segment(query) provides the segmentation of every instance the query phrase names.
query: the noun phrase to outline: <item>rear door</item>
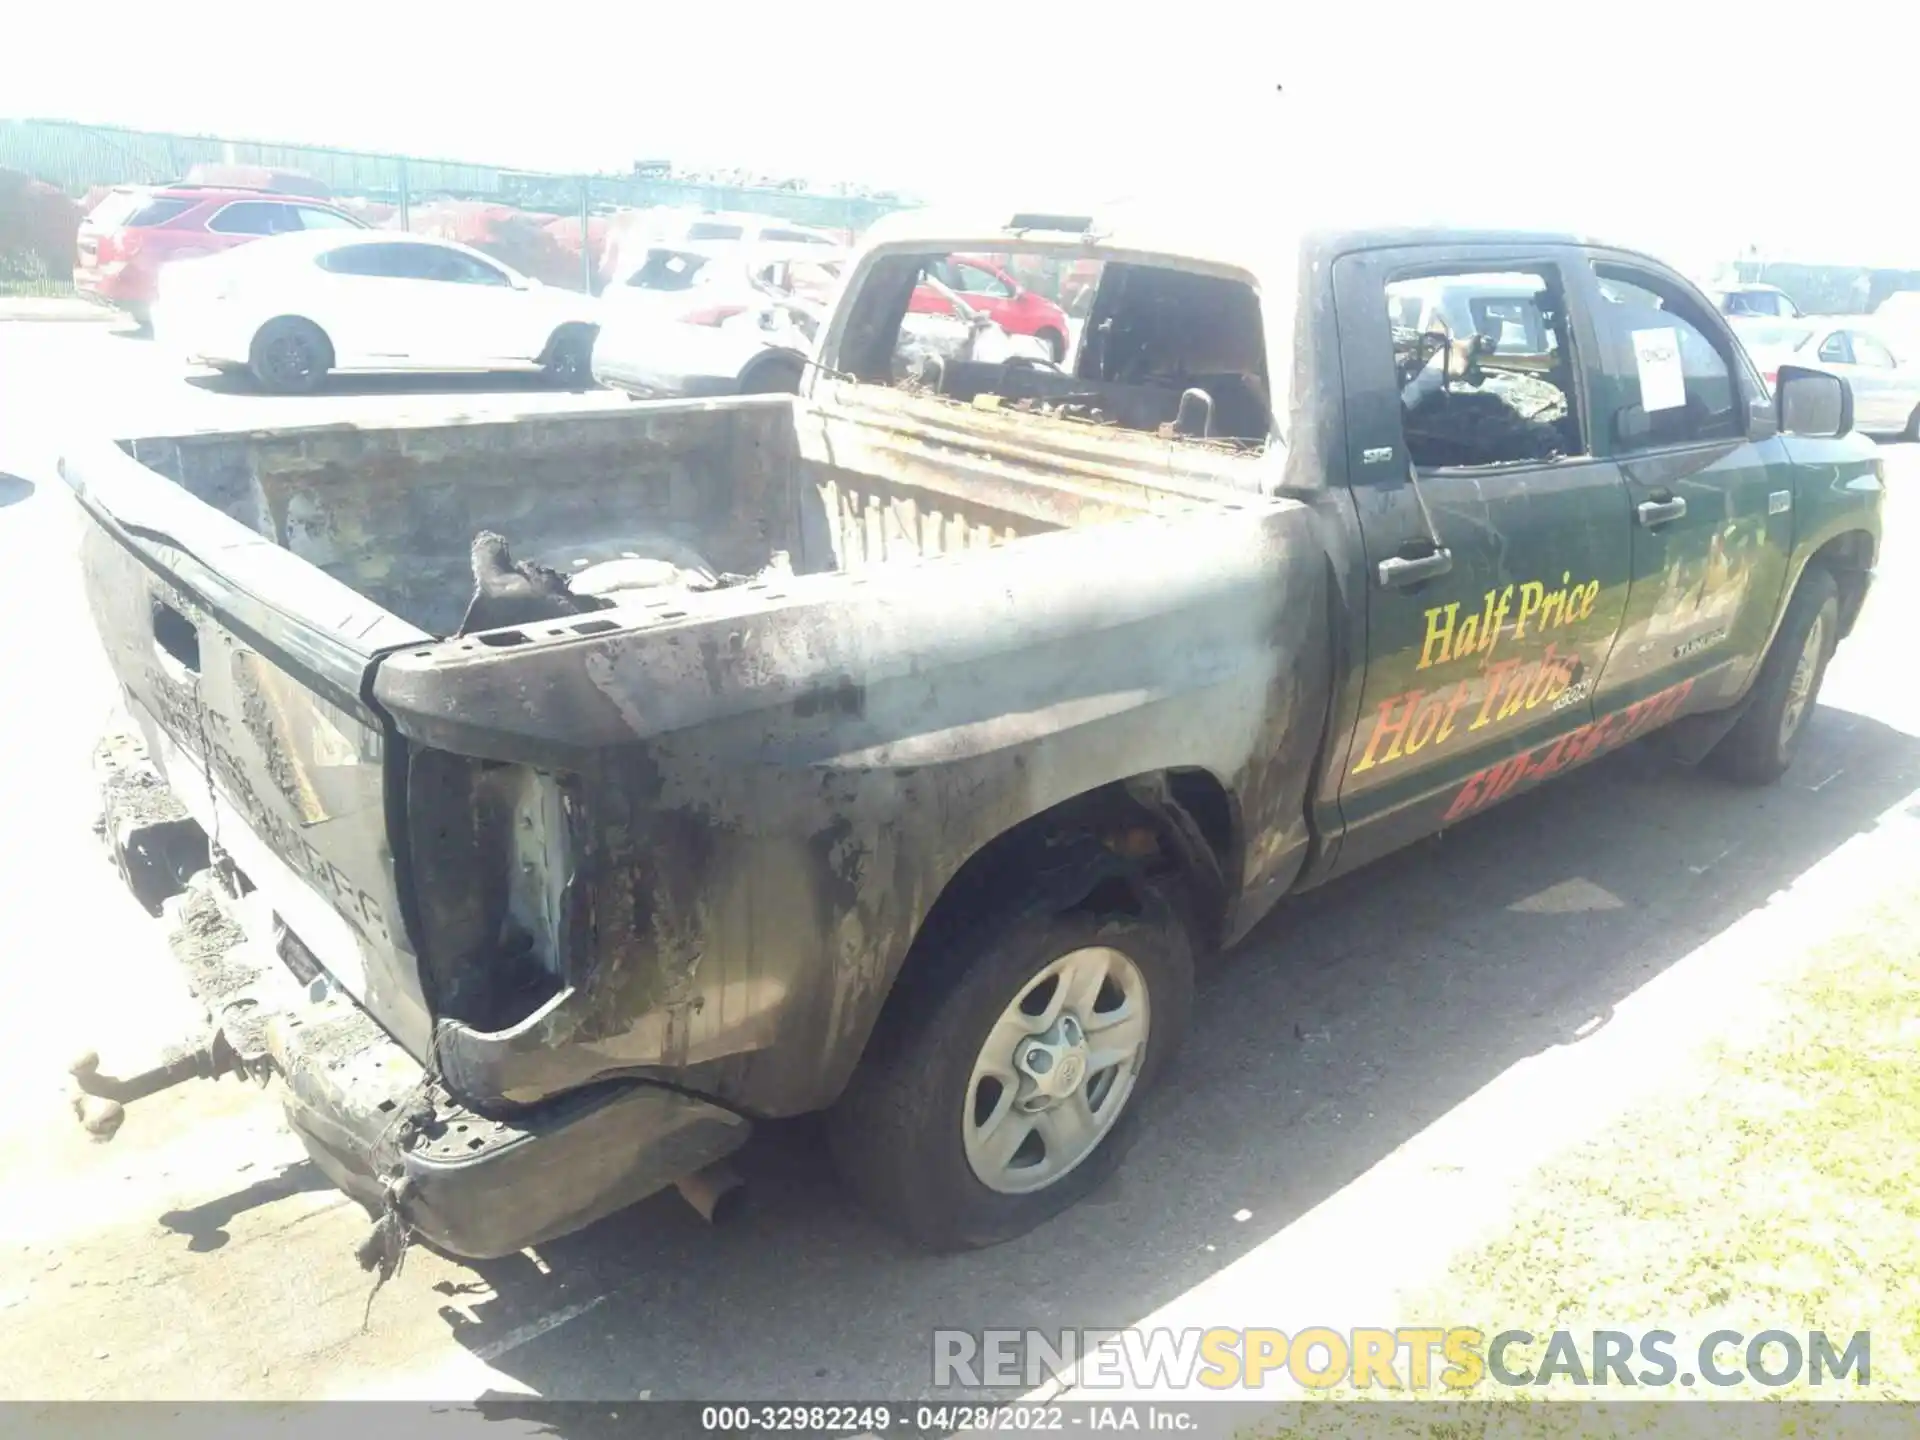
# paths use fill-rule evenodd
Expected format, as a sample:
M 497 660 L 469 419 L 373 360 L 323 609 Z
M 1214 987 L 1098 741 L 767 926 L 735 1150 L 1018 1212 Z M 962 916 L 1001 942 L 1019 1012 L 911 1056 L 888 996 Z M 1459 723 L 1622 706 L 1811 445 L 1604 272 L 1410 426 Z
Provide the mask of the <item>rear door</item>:
M 1367 649 L 1361 713 L 1346 758 L 1339 801 L 1347 829 L 1337 865 L 1349 869 L 1443 824 L 1463 798 L 1486 793 L 1475 777 L 1518 756 L 1542 753 L 1591 719 L 1591 686 L 1613 643 L 1626 599 L 1630 542 L 1624 489 L 1616 466 L 1593 452 L 1583 390 L 1592 331 L 1569 297 L 1568 269 L 1584 263 L 1576 250 L 1456 246 L 1371 251 L 1341 258 L 1334 272 L 1347 418 L 1348 463 L 1366 558 Z M 1439 292 L 1460 296 L 1473 331 L 1423 331 L 1406 322 L 1434 311 L 1427 299 Z
M 1723 320 L 1680 277 L 1642 258 L 1595 252 L 1585 278 L 1595 289 L 1593 311 L 1600 342 L 1595 412 L 1602 444 L 1624 475 L 1631 512 L 1631 585 L 1618 642 L 1600 676 L 1597 705 L 1604 715 L 1662 696 L 1662 719 L 1719 707 L 1737 696 L 1769 638 L 1785 578 L 1793 534 L 1793 479 L 1765 386 Z

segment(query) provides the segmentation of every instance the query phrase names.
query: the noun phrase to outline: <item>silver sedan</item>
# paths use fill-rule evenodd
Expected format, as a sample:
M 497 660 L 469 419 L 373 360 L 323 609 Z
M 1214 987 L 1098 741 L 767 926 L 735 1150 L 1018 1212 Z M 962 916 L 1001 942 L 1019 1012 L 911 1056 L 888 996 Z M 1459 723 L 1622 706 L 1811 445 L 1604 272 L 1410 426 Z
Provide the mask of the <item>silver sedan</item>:
M 1846 378 L 1854 394 L 1856 429 L 1872 434 L 1903 434 L 1920 440 L 1920 360 L 1901 356 L 1866 316 L 1810 316 L 1791 318 L 1755 319 L 1733 318 L 1731 324 L 1771 387 L 1780 364 L 1789 364 L 1827 372 Z

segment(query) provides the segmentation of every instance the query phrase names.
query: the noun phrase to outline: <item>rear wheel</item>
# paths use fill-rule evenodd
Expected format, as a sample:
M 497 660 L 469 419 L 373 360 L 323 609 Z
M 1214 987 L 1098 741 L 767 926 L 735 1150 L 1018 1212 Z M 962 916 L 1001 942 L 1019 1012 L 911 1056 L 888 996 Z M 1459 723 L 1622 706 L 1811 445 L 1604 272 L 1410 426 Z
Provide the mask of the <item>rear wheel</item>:
M 1149 892 L 1135 913 L 1028 911 L 962 935 L 918 961 L 917 974 L 946 977 L 890 1009 L 828 1124 L 833 1156 L 846 1183 L 878 1218 L 931 1248 L 956 1251 L 1013 1239 L 1069 1208 L 1114 1172 L 1139 1128 L 1142 1100 L 1179 1047 L 1192 1001 L 1193 965 L 1188 934 L 1166 899 Z
M 150 306 L 144 302 L 129 302 L 125 308 L 126 312 L 134 322 L 136 333 L 150 336 L 152 329 L 152 319 Z
M 1917 405 L 1909 418 L 1904 434 L 1905 438 L 1910 441 L 1920 441 L 1920 405 Z
M 550 339 L 542 364 L 543 373 L 552 384 L 570 389 L 585 389 L 592 384 L 592 356 L 595 334 L 589 327 L 575 325 L 563 327 Z
M 739 390 L 741 394 L 797 394 L 803 371 L 802 362 L 796 357 L 784 354 L 776 354 L 758 358 L 741 373 Z
M 1761 669 L 1745 714 L 1707 756 L 1708 768 L 1740 784 L 1761 785 L 1776 782 L 1790 766 L 1800 744 L 1839 635 L 1839 601 L 1837 583 L 1825 568 L 1810 567 L 1804 574 Z
M 1050 360 L 1056 365 L 1060 364 L 1064 359 L 1066 351 L 1066 339 L 1060 332 L 1050 327 L 1045 327 L 1036 332 L 1036 338 L 1040 340 L 1047 346 Z
M 292 317 L 284 317 L 267 323 L 256 336 L 250 350 L 249 370 L 262 389 L 281 394 L 307 394 L 317 390 L 332 366 L 333 354 L 325 334 L 312 322 Z

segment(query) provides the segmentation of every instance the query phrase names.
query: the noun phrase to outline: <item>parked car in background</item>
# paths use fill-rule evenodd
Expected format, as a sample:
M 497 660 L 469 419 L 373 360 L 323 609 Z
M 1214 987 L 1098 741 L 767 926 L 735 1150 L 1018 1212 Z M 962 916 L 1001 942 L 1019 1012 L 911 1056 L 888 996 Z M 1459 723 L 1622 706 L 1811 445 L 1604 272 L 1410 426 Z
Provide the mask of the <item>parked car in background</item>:
M 1900 358 L 1891 344 L 1875 328 L 1876 317 L 1856 316 L 1814 317 L 1791 319 L 1731 319 L 1731 325 L 1772 389 L 1781 364 L 1790 364 L 1842 376 L 1849 381 L 1854 397 L 1854 424 L 1862 432 L 1880 434 L 1905 433 L 1909 438 L 1920 439 L 1920 366 Z
M 304 196 L 238 187 L 181 184 L 152 187 L 121 186 L 102 198 L 82 220 L 77 235 L 76 288 L 125 309 L 143 329 L 150 325 L 160 268 L 167 263 L 221 253 L 273 234 L 366 229 L 362 222 L 329 203 Z
M 1874 309 L 1872 318 L 1879 335 L 1894 346 L 1902 358 L 1920 354 L 1920 291 L 1904 290 L 1887 295 Z
M 1050 358 L 1058 364 L 1068 353 L 1069 329 L 1066 314 L 1059 305 L 1020 285 L 1005 269 L 979 256 L 953 256 L 930 263 L 928 277 L 963 297 L 968 305 L 986 314 L 1008 334 L 1033 336 L 1044 342 Z M 909 311 L 922 314 L 953 313 L 950 301 L 937 286 L 924 282 L 914 290 Z
M 592 369 L 595 380 L 641 398 L 794 392 L 797 387 L 818 326 L 844 267 L 846 252 L 810 244 L 744 247 L 724 242 L 717 246 L 652 247 L 640 269 L 602 295 Z
M 609 251 L 604 262 L 606 292 L 625 284 L 647 264 L 653 249 L 683 250 L 694 249 L 710 254 L 722 247 L 758 248 L 770 245 L 804 245 L 843 250 L 843 240 L 827 232 L 766 215 L 737 212 L 674 210 L 644 214 L 635 226 L 608 242 Z
M 335 371 L 543 371 L 562 384 L 588 382 L 596 318 L 593 301 L 583 294 L 541 284 L 462 244 L 396 232 L 353 229 L 272 237 L 234 253 L 167 267 L 154 308 L 155 337 L 190 361 L 250 374 L 263 388 L 280 393 L 310 393 Z
M 1801 313 L 1790 297 L 1777 287 L 1759 283 L 1742 283 L 1708 288 L 1707 294 L 1720 312 L 1731 317 L 1798 317 Z

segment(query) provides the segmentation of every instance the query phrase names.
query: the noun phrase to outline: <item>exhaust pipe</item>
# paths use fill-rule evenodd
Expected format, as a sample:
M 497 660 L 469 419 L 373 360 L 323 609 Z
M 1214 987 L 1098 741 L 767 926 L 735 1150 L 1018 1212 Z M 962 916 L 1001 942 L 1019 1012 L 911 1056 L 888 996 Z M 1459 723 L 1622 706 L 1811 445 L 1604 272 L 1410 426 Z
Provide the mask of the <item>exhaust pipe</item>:
M 676 1187 L 685 1200 L 711 1225 L 724 1224 L 739 1211 L 744 1200 L 743 1179 L 726 1161 L 718 1161 L 676 1181 Z

